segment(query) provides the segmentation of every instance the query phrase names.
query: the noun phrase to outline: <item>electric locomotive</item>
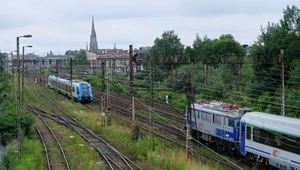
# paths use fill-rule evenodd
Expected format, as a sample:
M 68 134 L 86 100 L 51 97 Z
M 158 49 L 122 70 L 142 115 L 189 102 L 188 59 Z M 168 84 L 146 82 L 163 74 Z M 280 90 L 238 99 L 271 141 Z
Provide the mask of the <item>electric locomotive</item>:
M 192 137 L 211 143 L 215 143 L 217 147 L 220 152 L 227 151 L 231 154 L 237 153 L 239 148 L 240 122 L 241 117 L 248 111 L 251 109 L 246 108 L 242 108 L 234 104 L 230 105 L 225 103 L 214 101 L 211 102 L 198 100 L 191 106 L 192 110 L 191 115 L 191 121 Z M 185 120 L 185 127 L 186 125 L 186 118 Z M 187 113 L 187 107 L 186 110 Z

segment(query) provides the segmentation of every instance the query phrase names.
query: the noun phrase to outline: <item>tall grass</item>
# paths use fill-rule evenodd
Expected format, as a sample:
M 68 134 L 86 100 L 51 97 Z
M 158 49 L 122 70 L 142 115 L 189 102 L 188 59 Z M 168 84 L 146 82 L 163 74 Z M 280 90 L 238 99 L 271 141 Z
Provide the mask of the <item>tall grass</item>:
M 21 159 L 19 161 L 18 154 L 18 145 L 16 140 L 15 140 L 6 147 L 6 151 L 1 164 L 0 167 L 1 170 L 7 169 L 26 170 L 38 170 L 45 169 L 44 166 L 44 157 L 43 148 L 40 142 L 36 140 L 32 140 L 27 139 L 23 140 L 22 151 Z

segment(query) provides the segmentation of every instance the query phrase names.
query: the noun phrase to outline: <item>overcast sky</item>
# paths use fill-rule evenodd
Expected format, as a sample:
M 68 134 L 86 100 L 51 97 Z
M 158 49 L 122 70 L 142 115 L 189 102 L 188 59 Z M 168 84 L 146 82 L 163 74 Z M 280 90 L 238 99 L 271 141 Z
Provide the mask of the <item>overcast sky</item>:
M 191 45 L 197 32 L 201 36 L 207 35 L 211 38 L 216 38 L 225 33 L 231 33 L 241 44 L 252 44 L 260 33 L 260 27 L 265 25 L 269 22 L 278 22 L 282 17 L 282 11 L 289 5 L 295 5 L 300 7 L 300 0 L 147 0 L 75 0 L 2 0 L 0 12 L 0 50 L 3 52 L 9 52 L 16 49 L 16 36 L 32 33 L 33 37 L 29 39 L 20 39 L 20 47 L 27 45 L 32 45 L 35 47 L 25 52 L 33 52 L 41 56 L 45 56 L 51 49 L 54 54 L 64 54 L 66 50 L 85 49 L 87 40 L 89 43 L 92 15 L 94 17 L 98 43 L 98 48 L 112 48 L 115 42 L 118 48 L 128 49 L 128 45 L 131 44 L 135 47 L 152 45 L 155 38 L 160 36 L 164 31 L 173 29 L 180 36 L 182 44 Z

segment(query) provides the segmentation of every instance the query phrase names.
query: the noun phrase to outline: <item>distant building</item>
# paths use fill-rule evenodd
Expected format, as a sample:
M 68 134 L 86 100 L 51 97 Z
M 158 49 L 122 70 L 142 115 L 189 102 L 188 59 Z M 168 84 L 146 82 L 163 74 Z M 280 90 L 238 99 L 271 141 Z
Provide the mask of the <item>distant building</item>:
M 109 68 L 110 72 L 118 72 L 129 73 L 130 69 L 129 63 L 130 61 L 129 52 L 128 50 L 118 49 L 114 46 L 114 49 L 99 49 L 99 53 L 97 55 L 97 59 L 92 64 L 97 67 L 101 67 L 102 62 L 104 62 L 107 68 Z M 134 72 L 136 72 L 135 63 L 134 65 Z
M 136 61 L 137 72 L 139 72 L 143 70 L 143 67 L 142 62 L 145 56 L 148 54 L 152 47 L 151 46 L 147 46 L 145 47 L 141 47 L 137 49 L 134 49 L 134 53 L 139 55 L 138 56 L 138 57 Z
M 67 60 L 70 60 L 70 58 L 74 59 L 76 55 L 80 53 L 80 51 L 78 50 L 73 50 L 75 51 L 69 50 L 67 51 L 66 51 L 65 55 Z
M 36 59 L 40 56 L 33 54 L 35 53 L 29 53 L 25 55 L 24 58 L 26 60 L 31 60 Z

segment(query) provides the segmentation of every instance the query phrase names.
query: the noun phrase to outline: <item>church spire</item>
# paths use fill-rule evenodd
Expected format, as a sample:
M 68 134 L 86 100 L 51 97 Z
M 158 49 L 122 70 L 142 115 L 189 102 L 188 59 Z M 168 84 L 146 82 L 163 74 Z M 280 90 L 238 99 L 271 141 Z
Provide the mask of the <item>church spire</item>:
M 90 50 L 88 51 L 93 52 L 97 52 L 98 50 L 97 38 L 94 24 L 94 17 L 92 17 L 92 26 L 90 38 Z

